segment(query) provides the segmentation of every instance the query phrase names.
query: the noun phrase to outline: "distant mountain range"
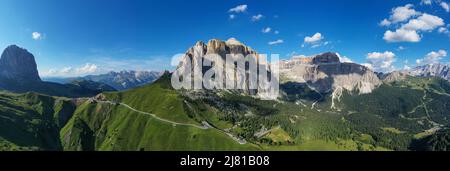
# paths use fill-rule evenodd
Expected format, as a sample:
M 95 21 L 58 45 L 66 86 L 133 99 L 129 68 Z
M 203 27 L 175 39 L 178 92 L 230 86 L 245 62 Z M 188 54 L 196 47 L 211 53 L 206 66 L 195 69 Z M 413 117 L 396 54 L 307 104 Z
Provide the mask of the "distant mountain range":
M 83 81 L 71 82 L 64 84 L 55 83 L 42 81 L 38 73 L 37 66 L 34 56 L 26 50 L 15 45 L 10 45 L 3 52 L 0 59 L 0 90 L 5 90 L 18 93 L 33 92 L 41 93 L 55 96 L 76 97 L 83 97 L 92 96 L 105 91 L 115 91 L 114 88 L 105 84 L 85 80 Z
M 450 81 L 450 66 L 445 64 L 437 63 L 433 64 L 430 64 L 413 68 L 407 71 L 410 75 L 414 76 L 423 77 L 440 77 L 442 78 Z
M 157 79 L 161 76 L 163 72 L 149 71 L 124 71 L 116 72 L 112 71 L 106 74 L 96 75 L 90 75 L 82 77 L 62 78 L 43 78 L 44 80 L 49 81 L 61 83 L 69 83 L 75 81 L 87 80 L 101 83 L 109 85 L 118 90 L 124 90 L 141 86 L 146 84 L 151 83 Z

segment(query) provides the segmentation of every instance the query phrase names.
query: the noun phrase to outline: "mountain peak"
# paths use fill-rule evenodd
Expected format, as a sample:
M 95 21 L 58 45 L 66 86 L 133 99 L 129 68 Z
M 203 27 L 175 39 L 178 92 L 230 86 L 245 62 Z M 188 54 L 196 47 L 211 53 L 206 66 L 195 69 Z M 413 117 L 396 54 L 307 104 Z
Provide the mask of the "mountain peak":
M 285 60 L 280 62 L 280 68 L 281 72 L 287 80 L 299 83 L 305 83 L 316 90 L 323 93 L 343 90 L 354 91 L 355 90 L 361 94 L 367 94 L 380 85 L 381 83 L 376 74 L 369 70 L 365 66 L 354 63 L 341 63 L 338 53 L 326 52 L 312 57 L 302 56 L 298 56 L 294 57 L 290 60 Z
M 313 58 L 313 64 L 325 64 L 336 63 L 340 63 L 340 61 L 339 56 L 335 53 L 331 52 L 327 52 L 316 56 Z
M 423 77 L 439 77 L 443 78 L 447 80 L 450 80 L 450 66 L 440 63 L 432 63 L 434 64 L 429 64 L 421 66 L 418 66 L 410 70 L 409 71 L 409 75 Z
M 197 41 L 195 45 L 196 46 L 204 46 L 206 44 L 202 41 Z
M 244 45 L 242 43 L 235 38 L 229 38 L 226 42 L 226 44 L 231 45 Z
M 29 52 L 27 50 L 16 45 L 9 45 L 3 52 L 0 59 L 0 78 L 6 78 L 6 79 L 18 81 L 18 82 L 41 81 L 38 73 L 37 66 L 34 56 Z

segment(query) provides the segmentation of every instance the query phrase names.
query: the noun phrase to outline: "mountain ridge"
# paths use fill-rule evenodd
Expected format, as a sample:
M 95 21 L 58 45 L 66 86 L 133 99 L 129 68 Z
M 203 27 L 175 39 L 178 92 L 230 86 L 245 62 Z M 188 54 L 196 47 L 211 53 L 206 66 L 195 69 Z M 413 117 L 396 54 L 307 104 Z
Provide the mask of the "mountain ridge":
M 434 64 L 429 64 L 415 67 L 407 71 L 409 75 L 421 77 L 432 77 L 437 76 L 435 77 L 440 77 L 449 81 L 450 81 L 450 67 L 448 64 L 438 63 L 432 63 Z

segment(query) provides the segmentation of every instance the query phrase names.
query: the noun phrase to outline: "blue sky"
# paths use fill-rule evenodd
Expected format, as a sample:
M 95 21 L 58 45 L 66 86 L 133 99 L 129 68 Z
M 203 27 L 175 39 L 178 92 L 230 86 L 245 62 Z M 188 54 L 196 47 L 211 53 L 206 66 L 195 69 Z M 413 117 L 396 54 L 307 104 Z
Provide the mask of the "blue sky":
M 339 0 L 316 0 L 312 1 L 300 0 L 189 0 L 41 0 L 37 1 L 21 0 L 1 0 L 0 5 L 0 49 L 12 44 L 16 44 L 27 49 L 35 55 L 41 76 L 71 76 L 101 73 L 111 70 L 157 70 L 172 69 L 171 59 L 175 54 L 183 53 L 198 40 L 206 41 L 213 38 L 226 39 L 234 37 L 260 53 L 269 54 L 280 54 L 282 59 L 287 59 L 294 55 L 311 55 L 328 51 L 337 52 L 355 62 L 368 65 L 379 71 L 388 71 L 434 62 L 449 62 L 446 52 L 450 50 L 450 36 L 449 29 L 450 17 L 446 0 L 373 0 L 369 1 Z

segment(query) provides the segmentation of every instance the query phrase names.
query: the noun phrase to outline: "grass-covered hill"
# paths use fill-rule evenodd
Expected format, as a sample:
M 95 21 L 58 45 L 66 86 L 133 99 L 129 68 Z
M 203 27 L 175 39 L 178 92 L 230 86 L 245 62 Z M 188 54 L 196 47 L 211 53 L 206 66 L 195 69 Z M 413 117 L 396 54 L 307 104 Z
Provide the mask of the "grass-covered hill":
M 288 100 L 265 101 L 227 91 L 176 91 L 170 87 L 170 75 L 166 74 L 154 83 L 130 90 L 119 92 L 102 93 L 95 98 L 74 100 L 31 93 L 24 94 L 0 93 L 0 139 L 2 150 L 132 150 L 290 150 L 403 150 L 444 149 L 448 132 L 443 131 L 449 123 L 450 83 L 439 78 L 421 78 L 409 77 L 404 80 L 384 84 L 369 94 L 362 95 L 352 92 L 344 92 L 340 98 L 333 99 L 331 94 L 319 94 L 300 85 L 281 86 L 287 92 L 296 92 L 294 96 L 282 96 Z
M 117 93 L 105 93 L 105 99 L 126 104 L 137 110 L 153 114 L 157 117 L 137 112 L 121 105 L 87 101 L 78 107 L 74 115 L 67 125 L 60 131 L 62 144 L 65 150 L 130 150 L 134 151 L 139 150 L 257 150 L 256 146 L 249 144 L 241 145 L 220 130 L 212 128 L 202 129 L 201 124 L 190 117 L 191 113 L 187 109 L 187 105 L 179 94 L 171 88 L 166 75 L 156 83 L 131 90 Z
M 67 122 L 71 117 L 77 106 L 70 99 L 62 98 L 57 98 L 33 93 L 19 94 L 21 95 L 4 92 L 0 92 L 0 150 L 63 150 L 59 138 L 59 131 Z

